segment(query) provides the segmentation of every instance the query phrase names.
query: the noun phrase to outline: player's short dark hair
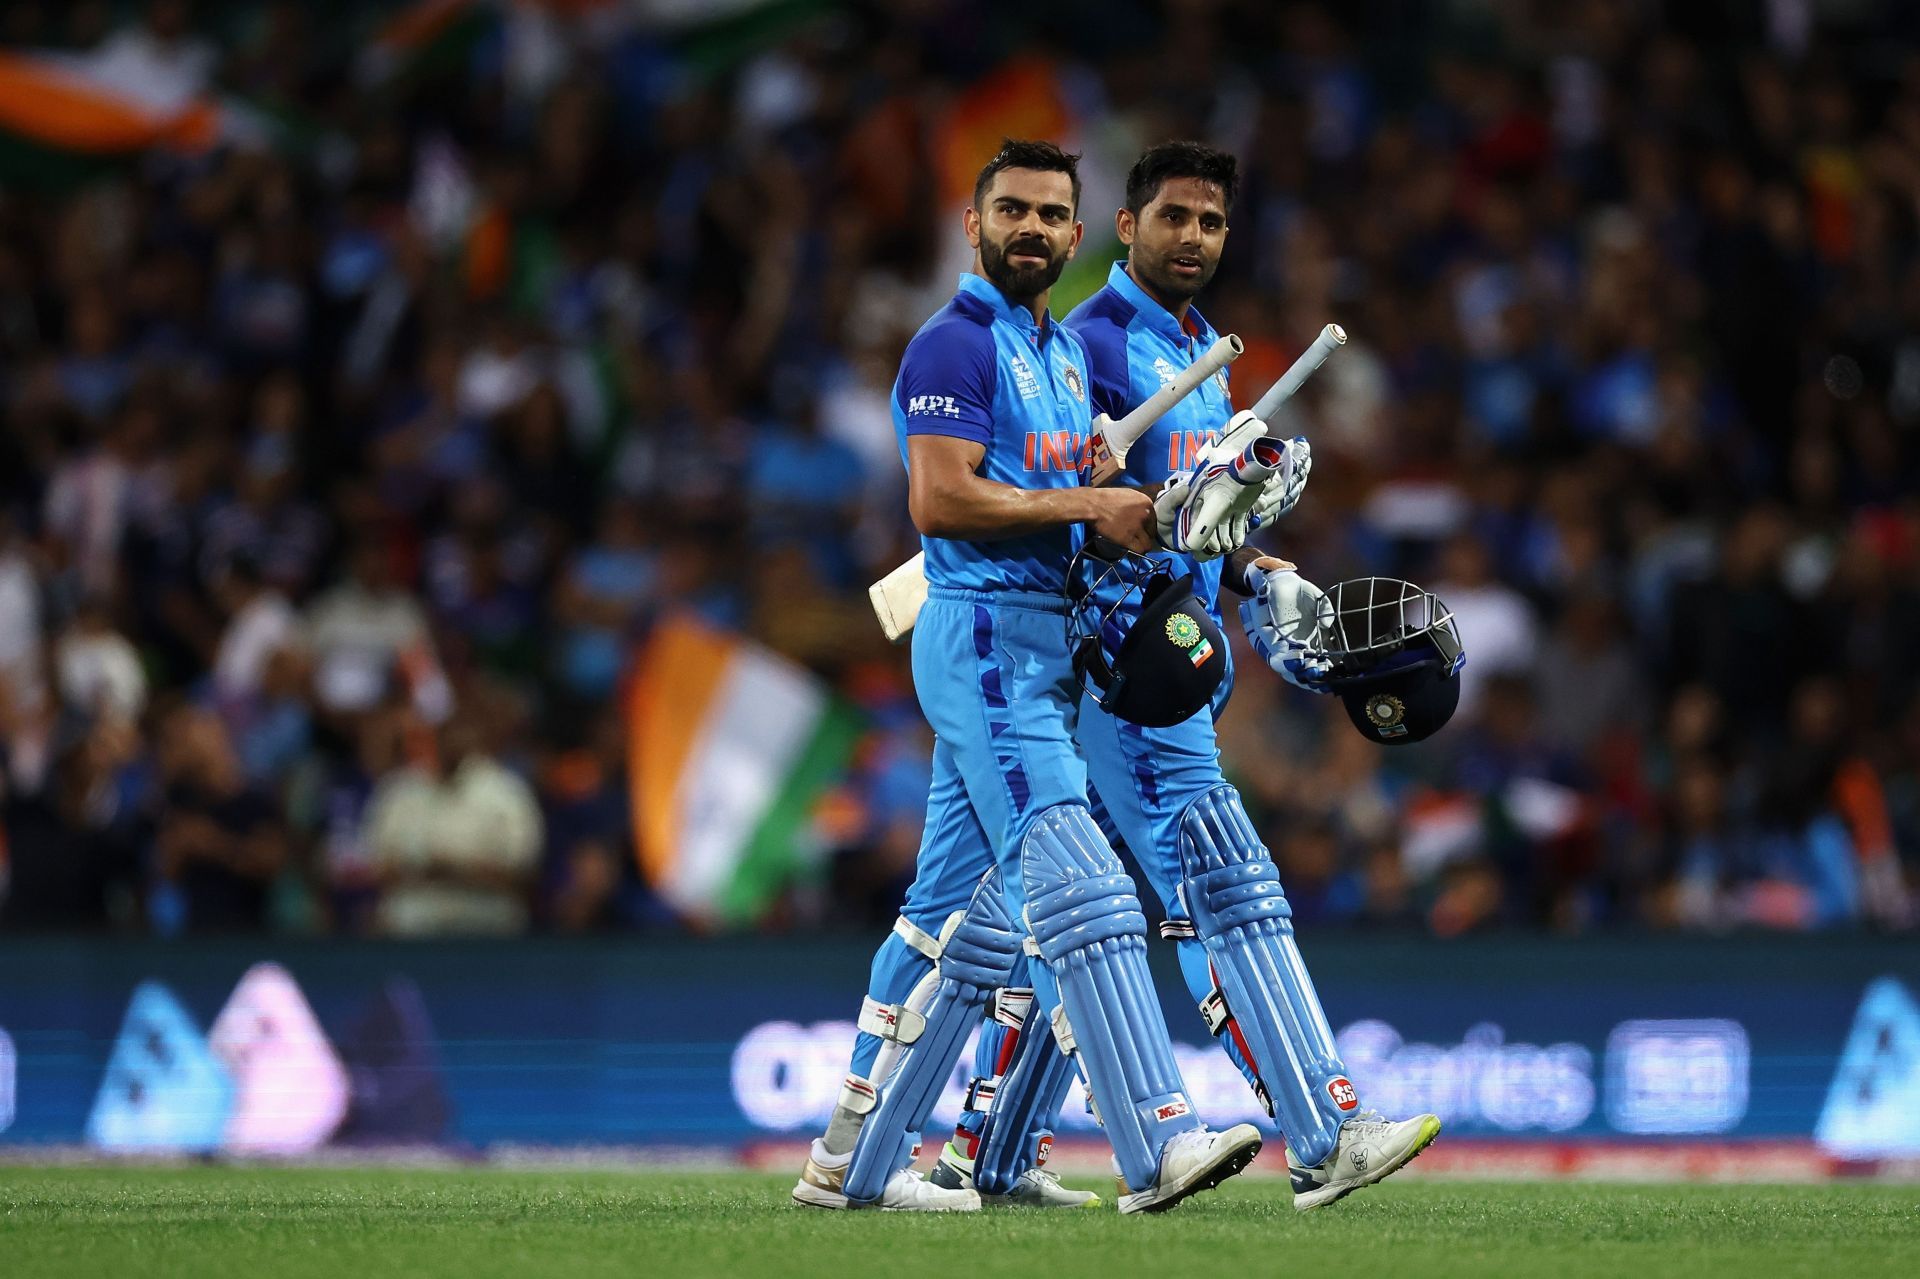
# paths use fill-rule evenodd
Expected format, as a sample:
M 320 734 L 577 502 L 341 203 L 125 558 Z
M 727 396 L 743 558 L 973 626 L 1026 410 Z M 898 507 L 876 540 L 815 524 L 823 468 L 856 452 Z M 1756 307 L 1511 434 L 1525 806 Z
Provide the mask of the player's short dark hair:
M 1157 197 L 1163 185 L 1171 179 L 1190 178 L 1216 185 L 1220 188 L 1224 205 L 1230 211 L 1237 196 L 1239 183 L 1237 160 L 1233 155 L 1198 142 L 1178 140 L 1163 142 L 1150 148 L 1139 157 L 1128 174 L 1126 189 L 1126 208 L 1136 216 Z
M 1010 168 L 1064 173 L 1070 177 L 1073 206 L 1076 214 L 1082 188 L 1077 168 L 1081 155 L 1067 152 L 1052 142 L 1041 140 L 1003 139 L 1000 148 L 979 173 L 974 188 L 973 203 L 976 210 L 980 208 L 995 175 Z

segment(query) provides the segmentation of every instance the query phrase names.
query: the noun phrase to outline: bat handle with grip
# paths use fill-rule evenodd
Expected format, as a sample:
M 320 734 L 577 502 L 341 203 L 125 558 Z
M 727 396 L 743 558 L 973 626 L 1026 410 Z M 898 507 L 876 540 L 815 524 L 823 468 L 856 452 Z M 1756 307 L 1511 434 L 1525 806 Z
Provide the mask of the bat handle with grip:
M 1270 421 L 1284 403 L 1290 399 L 1331 354 L 1347 342 L 1347 334 L 1339 324 L 1328 323 L 1312 344 L 1257 402 L 1253 410 L 1261 419 Z

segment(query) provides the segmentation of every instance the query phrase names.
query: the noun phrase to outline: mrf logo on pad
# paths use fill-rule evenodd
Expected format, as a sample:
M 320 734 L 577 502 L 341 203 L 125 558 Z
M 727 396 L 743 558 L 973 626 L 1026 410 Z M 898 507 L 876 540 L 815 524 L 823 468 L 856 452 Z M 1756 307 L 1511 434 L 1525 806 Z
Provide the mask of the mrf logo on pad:
M 1185 1116 L 1190 1113 L 1190 1108 L 1184 1096 L 1176 1094 L 1175 1099 L 1156 1108 L 1154 1112 L 1156 1121 L 1163 1122 Z
M 1328 1094 L 1338 1108 L 1344 1111 L 1353 1110 L 1358 1104 L 1357 1091 L 1348 1079 L 1343 1076 L 1329 1081 L 1326 1086 Z

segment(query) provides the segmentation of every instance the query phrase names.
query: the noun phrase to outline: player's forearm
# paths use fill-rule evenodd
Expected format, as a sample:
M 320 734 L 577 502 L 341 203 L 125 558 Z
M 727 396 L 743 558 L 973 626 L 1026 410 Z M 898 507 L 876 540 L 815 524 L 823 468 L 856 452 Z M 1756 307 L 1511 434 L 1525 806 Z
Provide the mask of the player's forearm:
M 1098 510 L 1090 489 L 1076 488 L 1028 490 L 975 476 L 964 482 L 940 486 L 914 485 L 910 493 L 910 512 L 916 527 L 924 536 L 957 540 L 984 541 L 1015 537 L 1066 524 L 1085 522 L 1097 518 Z
M 1250 545 L 1245 545 L 1228 555 L 1224 560 L 1221 581 L 1222 588 L 1243 596 L 1251 596 L 1255 593 L 1252 574 L 1255 569 L 1265 572 L 1288 570 L 1297 567 L 1290 562 Z
M 1227 557 L 1221 576 L 1221 587 L 1242 596 L 1249 596 L 1253 594 L 1247 573 L 1265 553 L 1255 546 L 1242 546 Z

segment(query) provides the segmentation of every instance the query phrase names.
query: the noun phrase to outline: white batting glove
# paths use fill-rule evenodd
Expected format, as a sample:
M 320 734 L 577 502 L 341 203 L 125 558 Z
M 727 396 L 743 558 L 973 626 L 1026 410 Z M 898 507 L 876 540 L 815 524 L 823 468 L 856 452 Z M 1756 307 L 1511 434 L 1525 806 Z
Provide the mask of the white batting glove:
M 1156 522 L 1162 545 L 1208 561 L 1240 548 L 1250 531 L 1253 511 L 1265 484 L 1287 461 L 1287 446 L 1265 437 L 1265 423 L 1248 410 L 1231 419 L 1221 440 L 1209 448 L 1196 465 L 1171 480 L 1155 501 Z
M 1332 671 L 1329 656 L 1317 646 L 1320 604 L 1325 592 L 1292 570 L 1262 570 L 1256 567 L 1247 569 L 1248 584 L 1254 593 L 1240 604 L 1241 623 L 1253 648 L 1274 672 L 1292 685 L 1313 693 L 1330 693 L 1325 681 Z
M 1254 506 L 1250 528 L 1257 531 L 1290 512 L 1300 499 L 1312 469 L 1311 445 L 1304 436 L 1297 435 L 1283 445 L 1288 456 L 1277 472 L 1267 480 Z

